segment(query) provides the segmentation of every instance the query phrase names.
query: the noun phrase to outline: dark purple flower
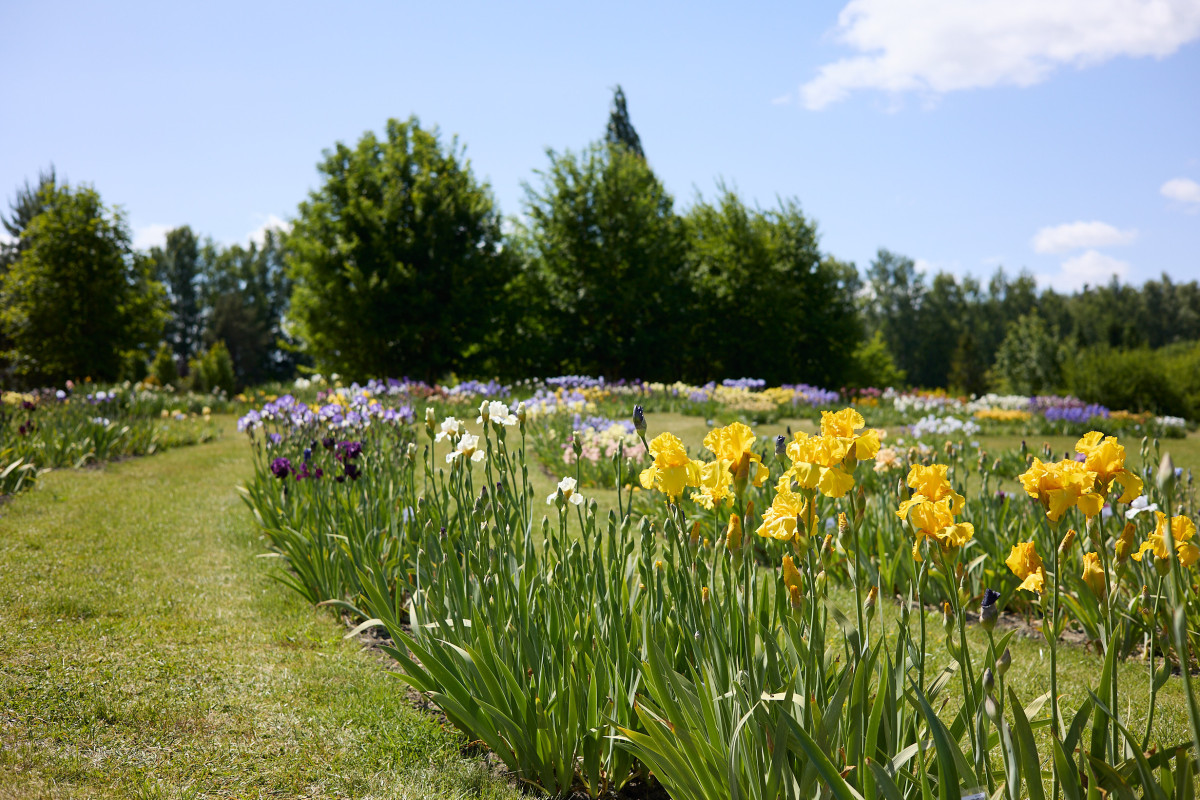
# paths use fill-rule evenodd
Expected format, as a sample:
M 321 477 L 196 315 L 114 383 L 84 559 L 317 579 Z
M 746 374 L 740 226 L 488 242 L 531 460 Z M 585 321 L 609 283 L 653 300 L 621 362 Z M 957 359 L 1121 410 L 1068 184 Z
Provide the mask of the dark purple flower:
M 321 441 L 324 448 L 328 450 L 332 450 L 335 445 L 335 441 L 333 437 L 326 437 Z
M 314 479 L 320 479 L 323 477 L 324 473 L 322 468 L 319 467 L 315 469 L 313 475 Z
M 339 451 L 338 458 L 347 462 L 357 459 L 362 453 L 362 443 L 359 441 L 345 441 L 338 444 Z
M 1001 595 L 998 591 L 988 588 L 985 592 L 981 605 L 981 615 L 980 613 L 981 625 L 987 630 L 992 630 L 994 627 L 999 614 L 999 610 L 997 603 Z
M 289 459 L 280 457 L 274 460 L 271 465 L 271 471 L 278 479 L 285 479 L 292 471 L 292 466 Z
M 311 460 L 312 454 L 312 448 L 305 448 L 303 452 L 303 461 L 307 464 Z
M 28 411 L 34 410 L 35 406 L 31 401 L 26 400 L 22 402 L 22 408 Z
M 352 462 L 347 461 L 344 468 L 345 472 L 344 471 L 345 476 L 353 480 L 357 480 L 360 477 L 361 473 L 357 465 Z

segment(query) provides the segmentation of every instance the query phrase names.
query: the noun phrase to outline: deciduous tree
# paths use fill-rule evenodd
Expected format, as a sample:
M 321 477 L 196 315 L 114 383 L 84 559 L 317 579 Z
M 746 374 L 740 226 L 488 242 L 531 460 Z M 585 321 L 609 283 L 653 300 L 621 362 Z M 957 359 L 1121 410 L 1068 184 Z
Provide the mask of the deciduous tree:
M 301 206 L 287 241 L 287 259 L 294 284 L 291 311 L 300 339 L 320 370 L 335 370 L 355 378 L 407 374 L 432 379 L 452 370 L 468 370 L 483 357 L 487 344 L 497 336 L 497 296 L 511 277 L 510 259 L 503 250 L 499 215 L 488 186 L 476 180 L 456 139 L 443 144 L 437 130 L 423 129 L 415 117 L 405 121 L 389 120 L 383 139 L 367 132 L 353 148 L 339 142 L 319 166 L 324 181 Z
M 129 229 L 120 210 L 106 208 L 94 188 L 61 184 L 41 187 L 37 198 L 43 210 L 30 219 L 21 236 L 23 250 L 0 281 L 0 323 L 10 343 L 6 354 L 18 375 L 27 383 L 57 383 L 69 378 L 88 376 L 98 379 L 117 379 L 131 351 L 142 352 L 144 361 L 160 338 L 164 317 L 164 289 L 152 276 L 152 261 L 131 250 Z

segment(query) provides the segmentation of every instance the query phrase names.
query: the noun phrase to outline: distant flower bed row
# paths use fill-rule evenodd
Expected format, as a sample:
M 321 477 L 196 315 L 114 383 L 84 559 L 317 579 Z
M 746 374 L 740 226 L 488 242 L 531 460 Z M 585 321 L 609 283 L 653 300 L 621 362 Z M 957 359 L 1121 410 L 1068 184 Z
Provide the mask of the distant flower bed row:
M 383 379 L 345 386 L 336 377 L 313 376 L 296 380 L 292 390 L 313 412 L 339 416 L 334 404 L 346 410 L 339 419 L 353 419 L 375 401 L 403 415 L 419 403 L 432 403 L 442 409 L 476 405 L 482 400 L 503 400 L 509 403 L 524 402 L 530 416 L 561 414 L 591 414 L 611 418 L 625 417 L 634 403 L 651 412 L 671 412 L 703 417 L 714 422 L 742 421 L 753 424 L 797 417 L 815 419 L 820 411 L 847 404 L 871 413 L 876 425 L 893 429 L 906 427 L 914 437 L 961 434 L 1079 435 L 1094 428 L 1112 434 L 1167 437 L 1186 435 L 1188 423 L 1182 418 L 1115 410 L 1070 397 L 989 394 L 976 397 L 957 397 L 942 391 L 902 391 L 891 389 L 832 390 L 800 383 L 769 387 L 762 379 L 740 378 L 698 385 L 631 380 L 609 381 L 603 378 L 573 375 L 509 382 L 469 380 L 445 386 L 406 379 Z
M 149 454 L 173 447 L 207 441 L 217 436 L 217 426 L 210 420 L 214 405 L 225 410 L 230 404 L 220 396 L 165 391 L 146 384 L 123 384 L 107 386 L 68 382 L 66 386 L 18 393 L 10 391 L 0 394 L 0 495 L 9 495 L 31 487 L 41 473 L 48 469 L 76 467 L 128 456 Z

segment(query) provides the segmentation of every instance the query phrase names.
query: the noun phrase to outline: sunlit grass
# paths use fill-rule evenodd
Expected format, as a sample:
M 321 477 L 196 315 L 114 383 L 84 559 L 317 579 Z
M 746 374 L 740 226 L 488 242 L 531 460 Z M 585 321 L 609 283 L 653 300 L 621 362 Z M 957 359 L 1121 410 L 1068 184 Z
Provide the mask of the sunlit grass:
M 513 796 L 510 784 L 489 774 L 482 761 L 460 757 L 464 738 L 413 707 L 400 683 L 388 674 L 382 661 L 342 638 L 344 630 L 332 615 L 312 608 L 271 578 L 277 562 L 255 557 L 264 550 L 233 487 L 250 473 L 250 450 L 227 419 L 221 441 L 91 470 L 51 472 L 38 489 L 0 508 L 0 797 L 352 796 L 356 797 Z

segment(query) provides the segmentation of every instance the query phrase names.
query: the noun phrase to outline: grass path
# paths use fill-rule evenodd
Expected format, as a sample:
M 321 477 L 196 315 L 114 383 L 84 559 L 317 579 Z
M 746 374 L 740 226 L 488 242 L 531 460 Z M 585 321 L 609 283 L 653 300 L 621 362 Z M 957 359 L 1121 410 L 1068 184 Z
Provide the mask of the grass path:
M 0 797 L 347 797 L 516 796 L 511 787 L 490 776 L 481 762 L 459 756 L 463 738 L 410 707 L 401 684 L 382 669 L 379 660 L 342 641 L 342 630 L 331 616 L 316 612 L 271 578 L 272 563 L 255 557 L 263 550 L 233 486 L 250 472 L 249 447 L 228 428 L 220 441 L 91 470 L 54 472 L 44 476 L 38 489 L 0 507 Z

